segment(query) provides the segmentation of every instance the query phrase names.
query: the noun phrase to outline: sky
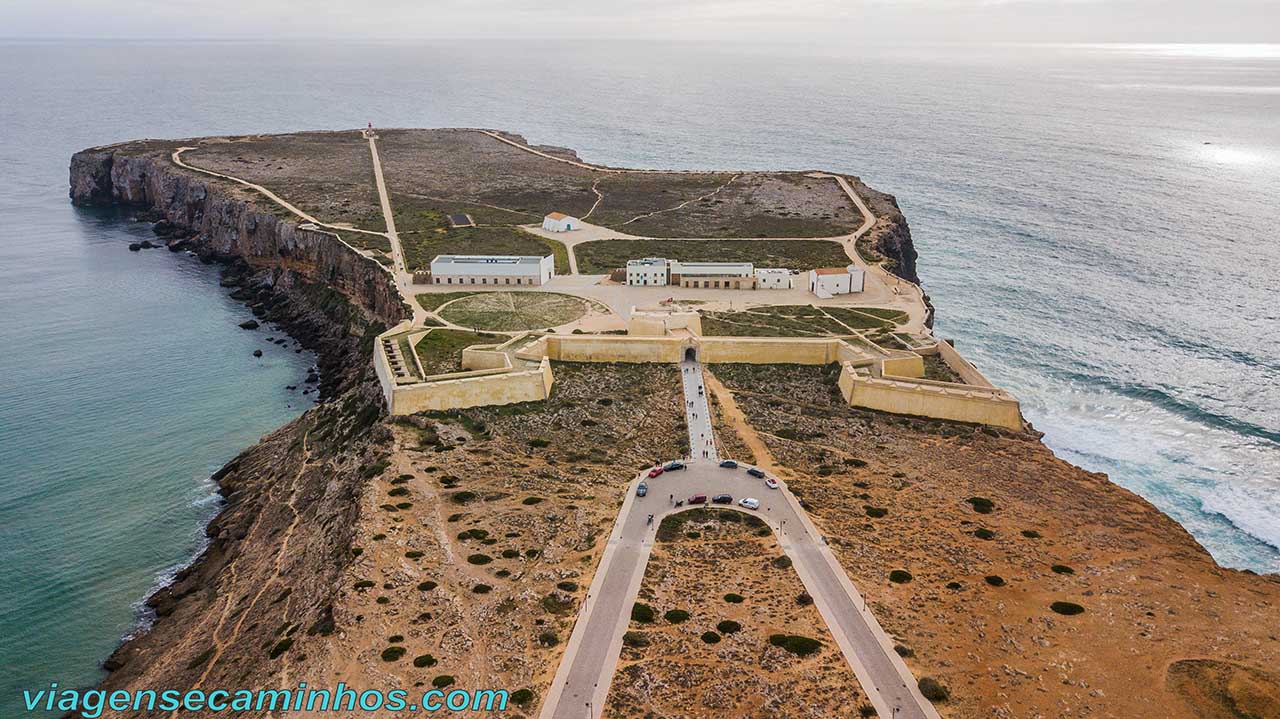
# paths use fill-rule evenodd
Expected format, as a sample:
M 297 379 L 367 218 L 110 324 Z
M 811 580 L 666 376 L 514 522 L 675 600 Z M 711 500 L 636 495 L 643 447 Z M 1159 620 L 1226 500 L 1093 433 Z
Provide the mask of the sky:
M 920 42 L 1132 42 L 1181 43 L 1280 42 L 1280 0 L 3 0 L 0 4 L 0 37 L 15 39 L 70 38 L 135 39 L 177 38 L 238 39 L 341 38 L 359 39 L 500 38 L 615 38 L 890 44 Z

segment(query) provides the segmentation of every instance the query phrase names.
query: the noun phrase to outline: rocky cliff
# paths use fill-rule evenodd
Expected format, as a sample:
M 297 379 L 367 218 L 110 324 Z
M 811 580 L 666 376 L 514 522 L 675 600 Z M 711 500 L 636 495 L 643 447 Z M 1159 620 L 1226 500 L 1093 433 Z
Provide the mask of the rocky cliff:
M 170 156 L 177 143 L 139 142 L 82 151 L 73 156 L 70 169 L 70 197 L 78 205 L 118 204 L 147 209 L 160 221 L 157 232 L 174 236 L 203 257 L 224 261 L 239 259 L 255 271 L 273 273 L 273 284 L 285 289 L 304 283 L 322 284 L 339 292 L 371 317 L 391 326 L 407 315 L 390 275 L 381 266 L 324 232 L 300 229 L 295 217 L 275 215 L 276 210 L 236 184 L 185 170 L 172 163 Z
M 918 254 L 913 245 L 909 227 L 905 217 L 900 210 L 894 196 L 875 190 L 856 177 L 851 179 L 853 188 L 864 200 L 877 219 L 871 229 L 860 238 L 858 244 L 859 251 L 868 260 L 882 259 L 887 260 L 887 268 L 895 274 L 915 284 L 921 284 L 916 267 Z
M 380 423 L 385 409 L 369 359 L 375 335 L 404 316 L 404 309 L 388 273 L 327 233 L 299 229 L 293 221 L 274 215 L 237 186 L 183 170 L 168 160 L 173 148 L 166 143 L 131 143 L 76 153 L 71 162 L 71 200 L 80 205 L 123 204 L 154 223 L 171 250 L 190 249 L 207 261 L 224 263 L 223 283 L 261 319 L 278 324 L 319 356 L 321 404 L 240 454 L 214 475 L 227 505 L 205 530 L 211 541 L 202 556 L 146 601 L 157 616 L 150 630 L 128 640 L 105 661 L 104 689 L 190 687 L 207 682 L 236 683 L 242 672 L 300 633 L 326 635 L 334 631 L 332 607 L 338 579 L 352 559 L 351 542 L 359 498 L 391 435 Z

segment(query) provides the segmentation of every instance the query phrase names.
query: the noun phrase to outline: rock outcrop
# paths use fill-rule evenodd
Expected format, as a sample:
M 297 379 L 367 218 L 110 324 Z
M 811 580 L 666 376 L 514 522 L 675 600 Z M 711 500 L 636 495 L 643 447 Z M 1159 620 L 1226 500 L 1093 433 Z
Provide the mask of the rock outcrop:
M 918 254 L 913 244 L 907 220 L 900 210 L 894 196 L 875 190 L 857 178 L 851 178 L 854 189 L 864 200 L 877 219 L 874 225 L 859 240 L 859 250 L 865 253 L 869 252 L 885 258 L 888 262 L 886 268 L 900 277 L 918 285 L 920 281 L 916 266 Z
M 378 263 L 359 254 L 329 233 L 299 228 L 296 218 L 275 214 L 277 210 L 236 184 L 179 168 L 169 158 L 177 143 L 139 142 L 82 151 L 73 156 L 70 169 L 70 197 L 78 205 L 118 204 L 148 209 L 161 223 L 166 235 L 191 236 L 185 246 L 205 258 L 223 261 L 240 259 L 255 271 L 272 271 L 274 285 L 282 291 L 301 283 L 322 284 L 335 289 L 374 319 L 392 326 L 407 315 L 391 276 Z

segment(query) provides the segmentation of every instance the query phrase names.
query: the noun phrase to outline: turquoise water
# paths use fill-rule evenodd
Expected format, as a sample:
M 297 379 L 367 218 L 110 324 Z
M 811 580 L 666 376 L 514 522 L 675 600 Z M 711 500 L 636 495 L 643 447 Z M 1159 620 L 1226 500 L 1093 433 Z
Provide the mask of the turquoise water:
M 821 54 L 794 48 L 666 46 L 583 42 L 570 46 L 505 41 L 490 43 L 264 46 L 252 44 L 0 44 L 0 163 L 0 339 L 0 567 L 0 667 L 0 716 L 16 709 L 16 688 L 56 679 L 65 684 L 93 682 L 98 662 L 131 627 L 136 603 L 158 577 L 198 549 L 200 522 L 217 508 L 207 473 L 301 409 L 298 396 L 285 391 L 310 361 L 234 327 L 247 311 L 225 298 L 213 271 L 180 254 L 123 250 L 148 228 L 69 207 L 65 199 L 67 158 L 80 147 L 122 139 L 363 126 L 482 126 L 520 131 L 533 141 L 576 148 L 588 160 L 621 165 L 686 168 L 817 168 L 852 172 L 899 197 L 921 254 L 920 274 L 939 308 L 938 326 L 995 380 L 1015 392 L 1054 451 L 1143 495 L 1176 518 L 1225 565 L 1280 572 L 1280 316 L 1273 293 L 1280 260 L 1280 46 L 854 49 Z

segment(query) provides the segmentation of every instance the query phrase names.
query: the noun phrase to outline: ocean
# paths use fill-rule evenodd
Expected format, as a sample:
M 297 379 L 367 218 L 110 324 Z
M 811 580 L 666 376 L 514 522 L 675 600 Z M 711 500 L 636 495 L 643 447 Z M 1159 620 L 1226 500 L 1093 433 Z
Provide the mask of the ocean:
M 92 684 L 100 662 L 143 616 L 138 602 L 201 547 L 202 527 L 220 502 L 208 474 L 260 436 L 304 411 L 310 399 L 289 391 L 315 359 L 236 327 L 249 313 L 217 286 L 217 271 L 184 254 L 125 249 L 151 232 L 118 212 L 72 208 L 67 200 L 67 162 L 76 149 L 128 139 L 361 127 L 489 127 L 519 132 L 533 142 L 574 148 L 588 161 L 637 167 L 822 169 L 849 172 L 896 196 L 911 225 L 924 285 L 938 308 L 937 330 L 1023 403 L 1024 412 L 1057 454 L 1137 492 L 1182 524 L 1225 566 L 1280 573 L 1280 310 L 1274 302 L 1280 255 L 1280 46 L 971 46 L 815 49 L 790 46 L 510 41 L 354 44 L 315 41 L 276 45 L 245 43 L 0 42 L 0 343 L 0 668 L 0 716 L 19 712 L 21 689 Z

